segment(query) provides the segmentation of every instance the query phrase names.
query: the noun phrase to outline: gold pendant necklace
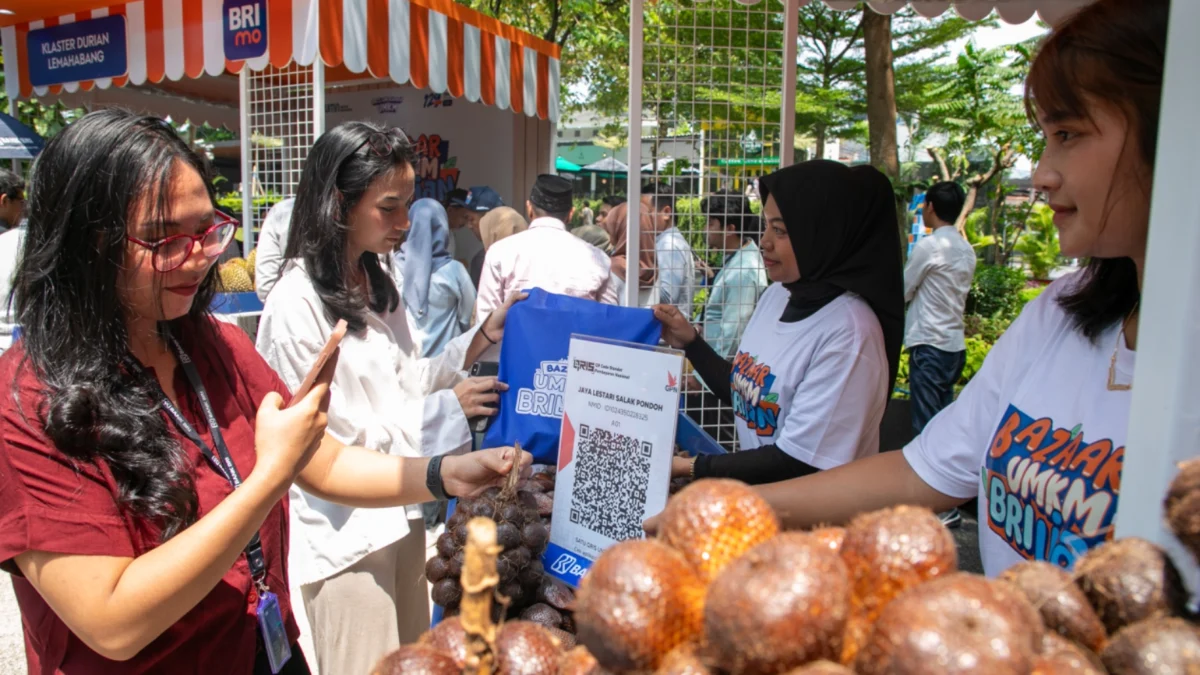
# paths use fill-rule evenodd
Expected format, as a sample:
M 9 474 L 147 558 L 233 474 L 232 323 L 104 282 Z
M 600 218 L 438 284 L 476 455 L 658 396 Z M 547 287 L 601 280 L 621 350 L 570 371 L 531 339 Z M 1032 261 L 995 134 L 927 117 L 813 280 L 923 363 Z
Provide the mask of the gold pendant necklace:
M 1120 347 L 1124 338 L 1126 325 L 1132 318 L 1137 311 L 1140 300 L 1123 321 L 1117 337 L 1117 341 L 1112 354 L 1108 374 L 1107 391 L 1129 391 L 1132 387 L 1132 383 L 1126 384 L 1116 384 L 1116 364 Z

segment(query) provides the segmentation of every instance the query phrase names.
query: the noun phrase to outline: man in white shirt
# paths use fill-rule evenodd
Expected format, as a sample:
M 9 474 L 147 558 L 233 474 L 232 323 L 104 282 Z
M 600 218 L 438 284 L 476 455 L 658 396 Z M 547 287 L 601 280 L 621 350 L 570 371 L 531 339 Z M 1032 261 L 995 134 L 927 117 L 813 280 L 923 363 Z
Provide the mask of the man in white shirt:
M 540 175 L 525 206 L 531 222 L 527 230 L 498 241 L 488 249 L 482 271 L 476 305 L 476 319 L 480 323 L 513 293 L 537 287 L 548 292 L 589 299 L 610 304 L 618 304 L 617 294 L 609 282 L 610 262 L 604 252 L 569 233 L 564 225 L 573 215 L 572 200 L 573 186 L 571 181 L 555 175 Z
M 284 257 L 295 198 L 289 198 L 275 204 L 268 212 L 262 226 L 257 244 L 257 252 L 255 262 L 255 272 L 256 292 L 260 300 L 265 302 L 269 293 L 282 275 L 285 261 Z
M 909 305 L 906 317 L 905 344 L 909 352 L 910 384 L 914 430 L 918 435 L 930 420 L 953 401 L 953 385 L 961 375 L 965 362 L 964 309 L 976 267 L 975 251 L 953 225 L 962 209 L 965 197 L 963 189 L 953 181 L 934 184 L 926 193 L 923 214 L 925 222 L 933 231 L 932 235 L 922 238 L 914 248 L 905 270 L 905 298 Z
M 652 196 L 654 224 L 657 235 L 656 248 L 658 275 L 664 302 L 676 306 L 685 317 L 692 318 L 696 281 L 696 262 L 692 247 L 675 224 L 675 197 L 673 188 L 665 183 L 647 187 L 644 193 Z

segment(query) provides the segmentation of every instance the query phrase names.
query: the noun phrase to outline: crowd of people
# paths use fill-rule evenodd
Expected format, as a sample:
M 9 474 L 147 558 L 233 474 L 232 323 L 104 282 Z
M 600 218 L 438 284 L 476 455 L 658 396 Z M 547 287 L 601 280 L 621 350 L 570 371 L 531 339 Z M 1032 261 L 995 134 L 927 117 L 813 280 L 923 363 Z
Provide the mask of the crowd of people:
M 739 453 L 674 461 L 674 476 L 733 477 L 757 485 L 791 529 L 846 521 L 859 512 L 907 502 L 946 512 L 977 496 L 984 567 L 991 576 L 1029 557 L 1066 565 L 1112 535 L 1126 437 L 1166 38 L 1167 3 L 1100 0 L 1054 30 L 1037 54 L 1026 85 L 1030 117 L 1047 139 L 1033 182 L 1050 199 L 1064 254 L 1090 260 L 1027 306 L 955 401 L 952 387 L 963 366 L 963 306 L 975 265 L 974 252 L 952 225 L 965 197 L 954 184 L 935 184 L 926 195 L 925 217 L 934 228 L 903 267 L 891 183 L 873 167 L 809 160 L 758 180 L 759 213 L 741 193 L 720 193 L 704 201 L 706 246 L 724 258 L 711 282 L 678 222 L 671 189 L 650 185 L 640 203 L 636 260 L 628 257 L 629 204 L 608 199 L 573 232 L 572 182 L 540 176 L 519 211 L 483 185 L 445 200 L 414 199 L 414 148 L 401 131 L 353 121 L 323 133 L 310 150 L 295 197 L 275 205 L 265 220 L 257 261 L 258 294 L 266 301 L 256 341 L 208 313 L 218 283 L 214 264 L 233 240 L 236 224 L 218 215 L 206 163 L 162 120 L 117 110 L 91 112 L 48 142 L 26 186 L 0 172 L 0 250 L 13 249 L 15 275 L 0 267 L 8 328 L 22 331 L 0 360 L 9 393 L 0 398 L 0 568 L 11 574 L 23 617 L 30 672 L 99 673 L 182 672 L 307 673 L 309 657 L 326 673 L 364 673 L 386 652 L 417 637 L 429 621 L 422 504 L 481 493 L 514 471 L 529 472 L 530 456 L 513 448 L 472 449 L 471 418 L 492 415 L 505 383 L 466 372 L 497 353 L 509 310 L 532 287 L 615 304 L 637 282 L 639 304 L 654 309 L 666 343 L 685 352 L 694 369 L 686 395 L 726 404 L 730 417 L 700 423 L 731 428 Z M 1064 509 L 1064 498 L 1008 484 L 1010 462 L 1062 451 L 1076 459 L 1054 464 L 1063 478 L 1086 475 L 1088 512 Z M 904 348 L 909 349 L 915 439 L 899 452 L 880 452 L 880 427 Z M 341 319 L 349 326 L 337 360 L 306 394 L 292 397 Z M 300 653 L 296 611 L 307 615 L 316 654 Z M 1053 538 L 1031 537 L 1034 521 L 1059 523 Z M 707 299 L 695 307 L 698 284 L 707 286 Z

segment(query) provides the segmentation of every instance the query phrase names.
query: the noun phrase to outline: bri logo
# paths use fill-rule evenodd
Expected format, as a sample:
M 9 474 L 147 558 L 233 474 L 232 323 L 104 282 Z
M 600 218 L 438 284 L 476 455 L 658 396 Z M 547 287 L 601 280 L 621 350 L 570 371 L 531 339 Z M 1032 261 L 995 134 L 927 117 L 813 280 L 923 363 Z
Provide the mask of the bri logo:
M 225 57 L 229 60 L 235 61 L 259 57 L 267 52 L 267 0 L 223 0 L 223 25 Z
M 568 575 L 576 577 L 581 577 L 586 573 L 586 568 L 580 565 L 578 559 L 574 556 L 568 553 L 562 553 L 551 565 L 551 571 L 556 574 L 561 575 Z

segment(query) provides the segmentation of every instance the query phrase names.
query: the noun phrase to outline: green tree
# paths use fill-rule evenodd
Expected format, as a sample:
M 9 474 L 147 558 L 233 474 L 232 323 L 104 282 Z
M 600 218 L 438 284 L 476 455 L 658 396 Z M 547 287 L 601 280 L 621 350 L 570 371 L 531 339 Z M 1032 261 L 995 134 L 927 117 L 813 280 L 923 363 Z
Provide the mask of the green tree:
M 1015 247 L 1016 251 L 1021 253 L 1033 277 L 1040 280 L 1048 279 L 1050 274 L 1062 261 L 1061 252 L 1057 232 L 1053 222 L 1053 212 L 1049 206 L 1042 204 L 1036 204 L 1027 218 L 1026 231 L 1020 238 Z
M 929 94 L 936 102 L 927 106 L 921 117 L 923 126 L 948 133 L 948 141 L 943 147 L 928 149 L 929 156 L 937 163 L 942 179 L 962 182 L 966 185 L 967 198 L 955 224 L 960 233 L 981 189 L 1014 165 L 1020 154 L 1036 154 L 1036 141 L 1026 121 L 1020 95 L 1013 92 L 1024 80 L 1028 55 L 1015 47 L 980 50 L 972 43 L 968 43 L 952 65 L 945 67 L 946 81 Z

